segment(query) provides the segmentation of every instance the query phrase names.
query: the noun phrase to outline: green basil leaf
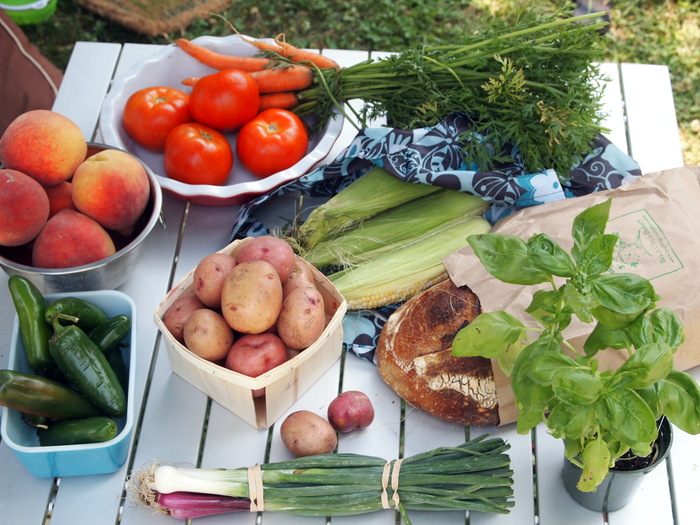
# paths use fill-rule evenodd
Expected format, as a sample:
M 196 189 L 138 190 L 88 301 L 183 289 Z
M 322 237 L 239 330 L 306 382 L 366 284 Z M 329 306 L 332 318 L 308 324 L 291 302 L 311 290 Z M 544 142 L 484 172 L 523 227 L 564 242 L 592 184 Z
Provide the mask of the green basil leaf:
M 550 387 L 536 383 L 532 378 L 530 374 L 533 369 L 533 362 L 538 355 L 549 352 L 558 351 L 558 345 L 554 343 L 548 338 L 541 338 L 525 347 L 520 353 L 516 361 L 511 379 L 511 386 L 520 410 L 524 410 L 528 412 L 538 412 L 542 415 L 546 409 L 552 396 L 552 392 Z
M 691 434 L 700 434 L 700 387 L 693 377 L 681 371 L 673 370 L 658 386 L 660 400 L 663 412 L 673 424 L 682 430 Z
M 592 323 L 594 319 L 592 313 L 600 304 L 595 297 L 590 294 L 581 293 L 571 281 L 568 281 L 558 289 L 561 294 L 562 300 L 565 305 L 565 311 L 576 315 L 583 323 Z
M 618 369 L 613 378 L 618 375 L 626 377 L 625 384 L 627 388 L 642 389 L 650 386 L 668 376 L 673 368 L 673 352 L 669 346 L 664 343 L 651 343 L 638 348 Z
M 586 356 L 590 357 L 594 356 L 597 352 L 608 348 L 619 349 L 630 348 L 630 341 L 625 331 L 621 330 L 612 329 L 598 322 L 585 341 L 583 347 Z
M 514 235 L 494 234 L 469 235 L 467 240 L 484 267 L 492 276 L 506 283 L 524 285 L 531 285 L 549 282 L 551 278 L 548 274 L 534 265 L 528 256 L 526 242 Z
M 589 440 L 583 449 L 580 455 L 583 465 L 583 471 L 577 485 L 578 489 L 585 492 L 594 491 L 597 486 L 602 482 L 608 473 L 610 462 L 610 452 L 607 445 L 602 438 Z
M 667 343 L 672 348 L 674 352 L 685 340 L 683 324 L 675 313 L 671 310 L 667 308 L 660 308 L 651 312 L 648 319 L 653 327 L 654 337 L 654 341 Z
M 569 255 L 556 241 L 546 234 L 542 233 L 533 235 L 527 242 L 528 254 L 534 265 L 541 269 L 545 272 L 554 275 L 562 277 L 573 277 L 576 273 L 576 267 L 573 261 Z
M 651 409 L 657 421 L 663 414 L 663 410 L 660 402 L 659 391 L 659 385 L 664 382 L 662 381 L 646 388 L 637 390 L 637 391 Z
M 580 406 L 591 405 L 597 401 L 603 388 L 600 378 L 586 369 L 578 367 L 562 368 L 552 379 L 552 388 L 555 396 L 565 403 L 576 406 Z
M 538 425 L 542 420 L 544 416 L 544 412 L 541 410 L 530 410 L 522 409 L 517 413 L 516 428 L 517 434 L 525 434 Z
M 591 291 L 600 302 L 601 306 L 622 314 L 638 314 L 644 311 L 658 299 L 652 284 L 646 279 L 636 274 L 630 273 L 607 274 L 590 277 Z
M 586 434 L 588 430 L 596 425 L 595 409 L 593 405 L 588 405 L 583 407 L 570 405 L 565 403 L 557 403 L 550 411 L 545 421 L 552 435 L 556 438 L 565 438 L 574 439 L 582 437 Z
M 637 274 L 627 273 L 623 274 L 605 274 L 589 278 L 590 291 L 601 304 L 591 312 L 597 320 L 610 328 L 617 329 L 624 327 L 649 308 L 653 306 L 655 300 L 658 299 L 650 282 Z
M 498 358 L 510 345 L 514 345 L 525 336 L 526 328 L 524 324 L 512 315 L 502 311 L 484 312 L 480 314 L 468 325 L 459 331 L 452 342 L 452 354 L 459 357 L 467 357 L 480 356 L 488 358 Z
M 544 385 L 549 385 L 552 383 L 554 376 L 564 369 L 571 369 L 578 368 L 578 364 L 570 357 L 558 351 L 556 352 L 545 352 L 541 353 L 534 358 L 531 365 L 529 374 L 532 379 L 539 384 Z
M 628 388 L 619 388 L 617 389 L 604 391 L 596 407 L 601 425 L 609 431 L 615 439 L 630 447 L 640 448 L 646 444 L 650 444 L 655 438 L 657 434 L 656 425 L 656 419 L 650 407 L 636 391 Z
M 576 464 L 579 464 L 578 457 L 582 450 L 582 440 L 577 438 L 570 438 L 564 437 L 565 457 L 569 460 Z
M 578 255 L 575 260 L 580 273 L 590 276 L 601 274 L 608 271 L 612 266 L 616 245 L 619 240 L 619 236 L 612 234 L 605 234 L 593 238 L 589 242 Z
M 581 255 L 589 244 L 598 236 L 604 234 L 610 211 L 611 203 L 611 199 L 599 204 L 589 207 L 578 214 L 574 219 L 572 226 L 572 235 L 574 242 L 572 253 L 574 260 L 578 261 Z
M 524 310 L 545 327 L 555 327 L 562 330 L 571 323 L 571 315 L 568 310 L 561 310 L 562 295 L 561 290 L 537 290 L 534 294 L 530 305 Z

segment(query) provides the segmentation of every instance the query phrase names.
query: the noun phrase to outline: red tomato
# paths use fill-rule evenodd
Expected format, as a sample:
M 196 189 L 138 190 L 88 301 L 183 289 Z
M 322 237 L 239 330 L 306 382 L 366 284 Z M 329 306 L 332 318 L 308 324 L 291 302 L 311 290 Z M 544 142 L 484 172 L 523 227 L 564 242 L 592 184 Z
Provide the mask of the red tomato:
M 194 122 L 180 125 L 173 129 L 166 139 L 164 154 L 164 165 L 166 173 L 170 178 L 189 184 L 200 184 L 221 185 L 226 181 L 233 166 L 233 152 L 225 136 L 214 129 L 199 123 Z
M 254 117 L 258 113 L 259 105 L 259 92 L 257 84 L 254 78 L 244 71 L 233 69 L 228 69 L 202 77 L 195 84 L 190 95 L 190 110 L 194 120 L 225 133 L 236 130 Z
M 177 125 L 191 121 L 189 106 L 189 95 L 177 89 L 168 87 L 151 87 L 137 91 L 130 96 L 125 105 L 122 120 L 123 126 L 128 135 L 140 145 L 150 150 L 162 152 L 167 135 Z
M 236 151 L 241 162 L 253 175 L 263 178 L 288 168 L 292 166 L 305 156 L 308 148 L 308 137 L 305 125 L 297 115 L 285 109 L 272 108 L 262 112 L 254 119 L 243 126 L 238 135 L 236 145 Z

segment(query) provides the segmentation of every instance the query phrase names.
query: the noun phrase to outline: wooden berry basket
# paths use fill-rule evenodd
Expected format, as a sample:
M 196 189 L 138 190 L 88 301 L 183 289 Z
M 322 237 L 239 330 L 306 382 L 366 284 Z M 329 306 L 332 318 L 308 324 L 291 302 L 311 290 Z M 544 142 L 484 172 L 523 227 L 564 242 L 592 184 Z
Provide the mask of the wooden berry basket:
M 268 428 L 325 372 L 339 359 L 342 349 L 342 321 L 347 308 L 344 298 L 321 272 L 309 265 L 312 270 L 316 286 L 323 296 L 328 324 L 317 341 L 294 357 L 281 365 L 255 378 L 248 377 L 206 360 L 194 354 L 172 336 L 162 321 L 163 314 L 176 299 L 192 288 L 194 269 L 187 274 L 162 300 L 155 312 L 154 319 L 164 338 L 171 369 L 175 373 L 255 428 Z M 231 254 L 242 240 L 233 242 L 218 252 Z M 253 398 L 253 391 L 265 387 L 265 396 Z

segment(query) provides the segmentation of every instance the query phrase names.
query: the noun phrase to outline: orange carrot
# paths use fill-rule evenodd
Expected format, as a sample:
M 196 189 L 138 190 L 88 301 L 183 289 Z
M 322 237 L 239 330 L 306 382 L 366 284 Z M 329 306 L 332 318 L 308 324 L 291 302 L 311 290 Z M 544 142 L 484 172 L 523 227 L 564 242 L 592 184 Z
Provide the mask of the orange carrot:
M 206 65 L 218 70 L 234 68 L 248 72 L 258 71 L 270 63 L 269 59 L 261 57 L 244 57 L 220 53 L 204 47 L 184 38 L 178 38 L 175 42 L 181 49 L 194 58 Z
M 199 77 L 189 77 L 182 80 L 181 79 L 181 84 L 188 86 L 193 87 L 199 79 Z
M 338 69 L 339 67 L 337 63 L 331 59 L 318 53 L 298 48 L 282 40 L 282 35 L 275 38 L 274 43 L 268 41 L 256 40 L 245 40 L 263 51 L 272 51 L 295 62 L 310 62 L 316 65 L 320 68 L 333 68 Z
M 295 92 L 288 91 L 284 92 L 279 92 L 262 94 L 260 97 L 260 104 L 259 111 L 271 108 L 290 109 L 298 105 L 299 101 L 297 94 Z
M 295 62 L 310 62 L 322 69 L 327 68 L 332 68 L 339 69 L 339 65 L 333 60 L 328 57 L 315 52 L 299 48 L 280 40 L 276 40 L 276 42 L 283 50 L 280 54 Z
M 292 65 L 283 67 L 268 68 L 249 74 L 257 81 L 260 94 L 287 91 L 297 91 L 307 88 L 312 85 L 314 77 L 314 71 L 308 67 L 301 65 Z

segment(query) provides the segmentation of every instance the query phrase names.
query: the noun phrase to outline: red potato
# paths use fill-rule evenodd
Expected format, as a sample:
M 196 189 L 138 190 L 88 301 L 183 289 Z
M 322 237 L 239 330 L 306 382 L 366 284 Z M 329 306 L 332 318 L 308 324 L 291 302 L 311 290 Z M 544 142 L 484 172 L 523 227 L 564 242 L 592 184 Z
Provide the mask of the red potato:
M 278 273 L 270 263 L 262 260 L 239 262 L 229 273 L 223 285 L 221 305 L 223 315 L 229 325 L 236 331 L 248 334 L 257 334 L 269 330 L 275 323 L 279 315 L 282 304 L 282 286 Z
M 312 270 L 309 264 L 304 262 L 300 257 L 295 255 L 295 264 L 288 278 L 283 284 L 283 296 L 285 297 L 295 289 L 308 286 L 315 287 L 315 283 Z
M 307 286 L 293 290 L 283 301 L 281 310 L 276 324 L 278 335 L 289 348 L 297 350 L 305 349 L 315 342 L 322 334 L 326 324 L 326 320 L 323 297 L 316 288 Z
M 281 339 L 275 335 L 270 333 L 242 335 L 231 347 L 226 358 L 225 364 L 226 368 L 250 377 L 256 377 L 286 362 L 288 358 L 287 350 Z M 253 391 L 254 397 L 263 396 L 264 388 Z
M 288 243 L 280 238 L 269 235 L 258 237 L 250 238 L 237 252 L 236 258 L 239 263 L 257 260 L 263 260 L 269 262 L 277 271 L 280 277 L 280 281 L 284 284 L 290 275 L 296 262 L 296 257 L 294 251 Z
M 214 308 L 221 308 L 221 298 L 224 281 L 232 269 L 236 266 L 237 262 L 234 258 L 227 254 L 221 253 L 215 253 L 206 256 L 199 262 L 193 273 L 193 284 L 196 295 L 205 305 Z
M 162 322 L 174 338 L 180 342 L 184 342 L 183 332 L 185 323 L 189 316 L 195 311 L 206 307 L 198 298 L 192 289 L 179 297 L 170 305 L 163 315 Z
M 298 457 L 330 453 L 337 447 L 337 435 L 330 423 L 313 412 L 302 410 L 290 414 L 283 422 L 280 428 L 280 435 L 283 442 L 290 452 Z
M 221 361 L 226 358 L 231 347 L 234 343 L 234 333 L 220 314 L 208 308 L 203 308 L 193 312 L 186 320 L 183 331 L 185 346 L 192 352 L 200 357 L 213 362 Z
M 372 422 L 374 418 L 374 411 L 372 403 L 367 395 L 358 391 L 346 391 L 338 396 L 330 403 L 327 414 L 328 420 L 335 430 L 345 433 L 368 427 Z

